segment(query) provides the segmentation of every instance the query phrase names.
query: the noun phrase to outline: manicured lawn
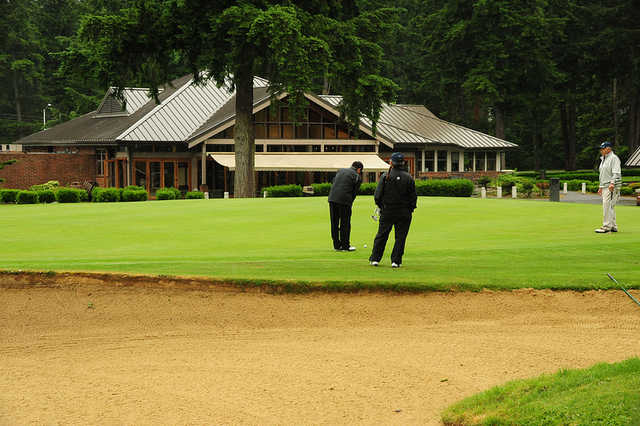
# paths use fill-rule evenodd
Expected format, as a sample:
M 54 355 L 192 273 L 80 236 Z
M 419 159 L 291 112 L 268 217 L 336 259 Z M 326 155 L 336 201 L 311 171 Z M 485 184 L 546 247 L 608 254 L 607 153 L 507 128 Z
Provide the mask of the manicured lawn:
M 553 375 L 548 375 L 538 378 L 511 382 L 466 399 L 446 410 L 442 417 L 446 425 L 496 425 L 511 424 L 554 425 L 559 424 L 582 425 L 592 424 L 611 425 L 636 425 L 640 423 L 640 359 L 634 358 L 616 364 L 600 364 L 585 370 L 565 370 Z
M 377 226 L 370 218 L 373 207 L 373 198 L 362 196 L 355 201 L 352 225 L 352 243 L 359 248 L 355 253 L 333 252 L 329 235 L 327 198 L 195 200 L 102 204 L 0 205 L 0 269 L 109 271 L 173 275 L 201 275 L 225 279 L 282 280 L 340 285 L 347 283 L 385 284 L 437 288 L 515 288 L 520 287 L 589 289 L 615 287 L 606 276 L 607 271 L 629 287 L 640 287 L 640 207 L 617 206 L 618 221 L 621 233 L 597 236 L 593 231 L 601 221 L 601 206 L 541 201 L 420 197 L 411 228 L 402 269 L 392 270 L 389 265 L 390 242 L 380 267 L 369 267 L 368 260 Z

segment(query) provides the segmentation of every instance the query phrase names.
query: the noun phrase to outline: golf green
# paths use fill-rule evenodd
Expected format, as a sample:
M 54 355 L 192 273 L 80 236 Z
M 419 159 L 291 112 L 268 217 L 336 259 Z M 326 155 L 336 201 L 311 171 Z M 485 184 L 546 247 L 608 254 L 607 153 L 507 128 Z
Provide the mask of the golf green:
M 392 232 L 380 267 L 371 267 L 367 261 L 378 225 L 370 218 L 374 205 L 371 196 L 359 196 L 354 203 L 352 223 L 352 244 L 358 248 L 355 252 L 334 252 L 331 242 L 327 198 L 297 198 L 155 201 L 131 203 L 24 205 L 0 205 L 0 270 L 104 271 L 187 276 L 192 275 L 241 280 L 268 280 L 327 284 L 338 286 L 343 284 L 396 285 L 435 289 L 519 288 L 523 287 L 592 289 L 617 287 L 605 275 L 611 272 L 623 285 L 640 288 L 640 207 L 618 206 L 616 210 L 621 233 L 600 235 L 592 232 L 601 222 L 601 206 L 526 200 L 420 197 L 408 237 L 402 269 L 391 269 L 389 256 L 393 242 Z

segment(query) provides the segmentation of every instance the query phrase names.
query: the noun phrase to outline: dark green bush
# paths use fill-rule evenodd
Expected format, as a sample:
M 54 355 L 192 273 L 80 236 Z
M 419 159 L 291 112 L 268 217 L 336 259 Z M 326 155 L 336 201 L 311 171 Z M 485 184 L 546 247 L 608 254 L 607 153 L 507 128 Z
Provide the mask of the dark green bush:
M 145 190 L 145 188 L 140 186 L 133 185 L 129 185 L 124 188 L 124 190 Z
M 331 183 L 316 183 L 311 185 L 313 188 L 314 192 L 313 196 L 328 196 L 329 193 L 332 185 Z
M 364 183 L 359 187 L 358 192 L 359 195 L 371 195 L 375 194 L 375 191 L 377 184 L 376 182 L 372 182 L 368 183 Z
M 486 187 L 491 181 L 491 178 L 487 176 L 480 176 L 476 181 L 477 184 L 482 187 Z
M 573 180 L 565 180 L 561 181 L 561 184 L 566 182 L 567 184 L 567 189 L 571 191 L 581 191 L 582 185 L 583 182 L 587 183 L 586 182 L 585 180 L 575 179 L 571 179 Z
M 627 186 L 635 190 L 636 189 L 640 188 L 640 182 L 635 182 L 637 183 L 632 183 Z
M 126 202 L 144 201 L 148 200 L 148 194 L 146 190 L 142 189 L 128 189 L 126 188 L 122 191 L 122 196 L 121 201 Z M 135 188 L 140 188 L 138 187 L 132 187 Z
M 80 191 L 86 193 L 86 191 L 80 190 L 73 188 L 67 188 L 63 187 L 55 191 L 57 201 L 60 203 L 76 203 L 81 201 L 80 196 Z
M 301 186 L 297 185 L 282 185 L 278 186 L 272 186 L 263 188 L 263 191 L 266 191 L 268 197 L 301 197 L 303 194 Z
M 52 190 L 39 190 L 35 192 L 38 194 L 38 199 L 40 203 L 51 203 L 57 200 L 54 191 Z
M 503 191 L 511 191 L 511 188 L 515 185 L 521 184 L 525 182 L 531 182 L 533 185 L 534 179 L 532 178 L 522 176 L 518 176 L 514 174 L 505 174 L 499 176 L 496 181 L 498 185 L 500 185 L 503 189 Z
M 185 194 L 185 199 L 204 199 L 204 193 L 200 191 L 190 191 Z
M 80 202 L 88 202 L 89 200 L 89 194 L 87 190 L 81 189 L 76 189 L 76 190 L 78 193 L 78 197 Z
M 176 199 L 176 195 L 175 191 L 172 190 L 172 188 L 161 188 L 156 191 L 156 199 L 159 200 L 172 200 Z
M 634 195 L 635 191 L 633 188 L 627 186 L 623 186 L 620 190 L 621 195 Z
M 416 181 L 416 190 L 418 195 L 423 196 L 443 196 L 466 197 L 470 197 L 473 193 L 474 186 L 473 182 L 467 179 L 452 179 L 448 180 L 432 179 L 430 180 L 420 180 Z
M 564 173 L 555 173 L 548 176 L 549 177 L 557 178 L 561 180 L 570 180 L 593 181 L 599 181 L 599 174 L 596 172 L 566 172 Z
M 1 189 L 0 192 L 0 202 L 5 203 L 15 204 L 16 202 L 17 196 L 20 191 L 21 190 L 13 189 Z
M 528 180 L 517 184 L 517 189 L 519 193 L 521 193 L 527 197 L 531 197 L 531 195 L 534 189 L 534 184 L 535 183 L 530 180 Z
M 17 204 L 33 204 L 38 203 L 38 196 L 36 192 L 34 191 L 23 190 L 18 192 L 16 199 Z
M 179 189 L 172 187 L 167 187 L 169 188 L 164 188 L 172 191 L 175 195 L 175 199 L 182 199 L 183 197 L 182 193 Z
M 116 188 L 94 188 L 92 192 L 92 200 L 95 202 L 116 202 L 120 201 L 122 189 Z

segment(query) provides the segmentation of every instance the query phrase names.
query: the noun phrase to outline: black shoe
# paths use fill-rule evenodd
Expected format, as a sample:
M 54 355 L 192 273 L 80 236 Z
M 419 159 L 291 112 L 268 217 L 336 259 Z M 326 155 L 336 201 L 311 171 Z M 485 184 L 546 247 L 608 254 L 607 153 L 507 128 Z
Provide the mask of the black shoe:
M 613 228 L 612 227 L 611 232 L 618 232 L 618 231 L 617 227 Z

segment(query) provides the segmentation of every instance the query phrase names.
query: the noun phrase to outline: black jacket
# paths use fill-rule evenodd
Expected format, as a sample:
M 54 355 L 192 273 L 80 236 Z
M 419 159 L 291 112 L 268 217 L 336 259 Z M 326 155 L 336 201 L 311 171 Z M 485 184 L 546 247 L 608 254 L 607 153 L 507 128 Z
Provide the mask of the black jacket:
M 339 169 L 332 183 L 332 186 L 327 201 L 345 205 L 351 205 L 355 199 L 361 183 L 361 178 L 360 176 L 353 167 L 349 168 Z
M 376 205 L 384 211 L 406 211 L 413 212 L 417 205 L 417 196 L 414 179 L 406 171 L 396 168 L 392 168 L 391 170 L 382 174 L 375 191 L 374 198 Z

